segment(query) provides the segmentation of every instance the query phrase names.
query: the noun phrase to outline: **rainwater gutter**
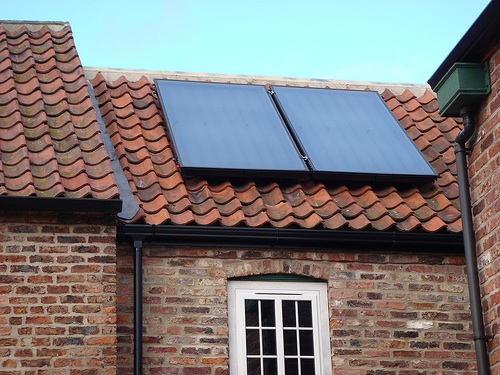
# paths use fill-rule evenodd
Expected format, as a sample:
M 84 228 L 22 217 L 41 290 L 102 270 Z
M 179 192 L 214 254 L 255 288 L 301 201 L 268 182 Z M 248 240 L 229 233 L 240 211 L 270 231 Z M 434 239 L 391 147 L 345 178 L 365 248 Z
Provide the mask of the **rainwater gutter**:
M 132 224 L 120 222 L 118 225 L 117 236 L 118 243 L 130 243 L 140 237 L 144 244 L 162 246 L 200 246 L 254 248 L 274 248 L 293 249 L 297 251 L 324 250 L 329 250 L 340 247 L 362 249 L 366 249 L 368 245 L 371 250 L 376 249 L 388 251 L 418 251 L 431 246 L 445 253 L 463 254 L 463 239 L 461 233 L 441 233 L 386 231 L 361 231 L 294 228 L 244 227 L 228 227 L 185 225 L 180 226 L 172 225 L 160 225 Z
M 463 107 L 460 112 L 463 120 L 464 127 L 462 131 L 457 135 L 454 146 L 456 158 L 457 175 L 459 188 L 459 196 L 463 229 L 464 246 L 466 263 L 466 269 L 469 287 L 469 293 L 473 333 L 473 338 L 475 347 L 478 375 L 485 375 L 490 374 L 489 358 L 486 343 L 492 338 L 486 336 L 483 318 L 477 259 L 476 248 L 476 244 L 471 207 L 470 189 L 468 176 L 466 156 L 470 150 L 466 148 L 466 142 L 473 136 L 475 129 L 475 123 L 473 111 L 468 107 Z
M 485 98 L 491 91 L 490 76 L 487 62 L 476 63 L 468 62 L 456 62 L 433 88 L 437 94 L 440 115 L 444 117 L 462 117 L 464 128 L 456 137 L 454 147 L 456 158 L 457 177 L 459 190 L 459 199 L 463 231 L 464 251 L 468 284 L 472 323 L 473 337 L 475 349 L 478 375 L 490 375 L 489 357 L 486 344 L 490 338 L 486 336 L 483 316 L 476 248 L 476 244 L 472 213 L 470 193 L 470 185 L 468 175 L 467 154 L 471 151 L 465 146 L 475 132 L 475 118 L 474 109 L 483 102 Z

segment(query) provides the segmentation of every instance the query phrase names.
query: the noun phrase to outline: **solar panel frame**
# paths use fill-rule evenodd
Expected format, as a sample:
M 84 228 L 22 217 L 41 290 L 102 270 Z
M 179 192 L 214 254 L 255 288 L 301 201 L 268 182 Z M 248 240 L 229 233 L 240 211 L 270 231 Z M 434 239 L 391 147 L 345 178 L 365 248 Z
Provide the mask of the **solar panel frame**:
M 179 166 L 186 174 L 213 176 L 302 178 L 309 174 L 309 170 L 291 136 L 265 86 L 191 81 L 167 80 L 157 79 L 155 83 Z
M 321 88 L 310 88 L 272 85 L 271 89 L 275 103 L 303 154 L 307 156 L 309 164 L 315 177 L 326 179 L 331 178 L 353 180 L 406 182 L 413 183 L 425 183 L 436 179 L 437 175 L 431 166 L 394 116 L 378 93 L 374 91 L 344 90 Z

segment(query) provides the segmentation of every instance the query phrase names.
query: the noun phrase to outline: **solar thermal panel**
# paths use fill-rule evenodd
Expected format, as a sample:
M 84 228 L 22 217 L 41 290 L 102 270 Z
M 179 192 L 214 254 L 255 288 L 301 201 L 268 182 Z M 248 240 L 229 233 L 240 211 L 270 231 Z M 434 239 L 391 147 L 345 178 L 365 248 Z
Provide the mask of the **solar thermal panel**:
M 295 137 L 299 147 L 308 157 L 314 176 L 331 177 L 342 176 L 349 179 L 381 180 L 412 182 L 432 180 L 436 178 L 435 172 L 400 125 L 377 92 L 369 91 L 342 90 L 279 86 L 273 86 L 274 96 L 277 105 Z
M 308 173 L 308 169 L 267 91 L 265 86 L 166 80 L 156 80 L 155 82 L 166 119 L 168 129 L 172 137 L 180 168 L 186 172 L 196 174 L 200 173 L 212 175 L 235 175 L 276 176 L 276 170 L 285 176 L 297 176 Z

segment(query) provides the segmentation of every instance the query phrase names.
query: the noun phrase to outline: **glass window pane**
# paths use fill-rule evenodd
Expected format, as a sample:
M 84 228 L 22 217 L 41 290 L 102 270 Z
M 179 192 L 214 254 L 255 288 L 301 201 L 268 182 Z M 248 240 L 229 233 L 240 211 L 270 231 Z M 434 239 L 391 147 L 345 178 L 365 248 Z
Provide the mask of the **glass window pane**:
M 315 374 L 315 370 L 314 359 L 301 359 L 301 374 L 306 375 L 311 375 Z
M 261 303 L 261 325 L 264 327 L 275 327 L 275 311 L 274 300 L 262 300 Z
M 247 361 L 247 375 L 261 375 L 261 369 L 260 362 L 260 358 L 248 358 Z
M 295 358 L 289 358 L 285 359 L 285 375 L 298 375 L 298 360 Z M 312 375 L 313 373 L 311 374 L 307 373 L 308 375 Z
M 263 359 L 264 365 L 264 375 L 277 375 L 277 359 L 275 358 L 265 358 Z
M 284 351 L 284 355 L 296 355 L 297 353 L 297 331 L 295 330 L 285 330 L 283 331 Z
M 245 316 L 246 326 L 258 326 L 258 300 L 245 300 Z
M 312 327 L 312 316 L 311 301 L 298 301 L 299 319 L 299 326 L 302 327 Z
M 265 329 L 263 330 L 262 330 L 263 352 L 264 355 L 276 355 L 277 352 L 276 347 L 276 331 L 274 330 Z
M 260 347 L 259 330 L 257 329 L 247 329 L 246 332 L 246 341 L 247 355 L 256 355 L 260 354 Z
M 284 327 L 295 327 L 296 325 L 295 301 L 284 300 L 283 302 L 282 300 L 282 304 L 283 312 L 282 310 L 283 319 L 283 323 Z
M 311 330 L 302 330 L 299 332 L 300 346 L 300 354 L 303 355 L 314 355 L 313 333 L 313 331 Z

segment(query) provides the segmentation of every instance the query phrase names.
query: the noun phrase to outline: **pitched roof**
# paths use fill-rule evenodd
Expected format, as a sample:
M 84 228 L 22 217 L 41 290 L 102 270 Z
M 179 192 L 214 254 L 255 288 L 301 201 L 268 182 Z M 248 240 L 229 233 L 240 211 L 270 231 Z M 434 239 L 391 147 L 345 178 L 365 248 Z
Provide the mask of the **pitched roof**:
M 0 194 L 21 195 L 49 195 L 117 197 L 117 189 L 97 122 L 101 116 L 131 190 L 140 208 L 130 222 L 144 222 L 148 224 L 185 225 L 189 224 L 258 227 L 262 226 L 386 231 L 391 230 L 436 232 L 440 231 L 461 232 L 461 226 L 453 149 L 452 145 L 459 128 L 456 121 L 438 116 L 436 96 L 422 86 L 389 85 L 390 89 L 372 85 L 324 80 L 304 80 L 283 78 L 149 72 L 133 72 L 119 71 L 96 73 L 97 69 L 85 69 L 94 91 L 100 112 L 96 120 L 69 27 L 65 24 L 59 32 L 46 27 L 34 32 L 21 28 L 14 32 L 0 28 L 0 92 L 2 99 L 0 114 L 0 138 L 1 166 Z M 439 175 L 438 181 L 422 186 L 402 186 L 335 183 L 310 180 L 301 182 L 213 181 L 198 177 L 183 176 L 177 167 L 164 124 L 164 120 L 152 78 L 174 78 L 242 83 L 275 84 L 339 88 L 370 88 L 380 91 L 387 105 Z M 23 149 L 27 157 L 16 157 L 14 152 Z M 31 76 L 22 78 L 30 70 Z M 79 157 L 71 157 L 77 150 Z M 57 176 L 60 182 L 51 182 Z
M 399 230 L 403 231 L 422 230 L 430 232 L 445 230 L 456 232 L 461 230 L 460 214 L 457 208 L 458 187 L 455 178 L 454 154 L 452 145 L 459 128 L 454 120 L 441 118 L 437 113 L 437 100 L 429 90 L 417 98 L 408 89 L 397 96 L 387 89 L 382 94 L 388 106 L 440 176 L 436 183 L 419 187 L 373 186 L 362 184 L 323 183 L 312 180 L 286 184 L 278 182 L 259 183 L 255 182 L 237 183 L 229 181 L 214 183 L 202 178 L 182 176 L 177 167 L 164 124 L 164 120 L 153 83 L 144 76 L 137 81 L 129 81 L 123 76 L 113 81 L 108 80 L 98 72 L 91 81 L 105 123 L 127 177 L 141 208 L 132 221 L 144 220 L 148 224 L 187 224 L 260 227 L 259 226 L 316 228 L 364 230 Z M 327 81 L 308 81 L 309 85 L 332 87 Z M 271 78 L 252 78 L 252 83 L 273 83 Z M 218 76 L 221 81 L 232 81 L 231 76 Z M 294 80 L 280 83 L 297 84 Z M 149 78 L 159 76 L 154 73 Z
M 54 24 L 2 22 L 0 28 L 0 195 L 81 198 L 85 197 L 104 198 L 116 198 L 119 194 L 112 171 L 108 154 L 104 147 L 83 71 L 73 40 L 69 24 L 59 23 Z

